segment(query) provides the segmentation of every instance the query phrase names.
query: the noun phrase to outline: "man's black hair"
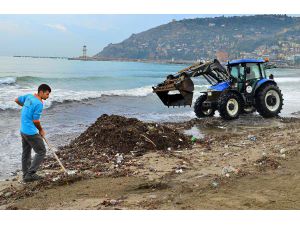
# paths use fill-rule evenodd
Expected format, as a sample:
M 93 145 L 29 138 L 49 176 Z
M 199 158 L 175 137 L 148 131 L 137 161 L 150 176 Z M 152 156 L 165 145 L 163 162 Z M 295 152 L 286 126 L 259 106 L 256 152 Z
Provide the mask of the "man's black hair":
M 38 94 L 40 91 L 44 91 L 43 92 L 49 91 L 50 94 L 51 90 L 50 86 L 49 86 L 46 84 L 41 84 L 38 88 Z

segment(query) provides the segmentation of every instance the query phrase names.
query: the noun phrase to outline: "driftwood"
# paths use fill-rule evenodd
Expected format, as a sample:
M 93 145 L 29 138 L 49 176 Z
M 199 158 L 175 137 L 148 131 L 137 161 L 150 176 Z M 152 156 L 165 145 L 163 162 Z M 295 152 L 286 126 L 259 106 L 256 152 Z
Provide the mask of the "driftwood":
M 155 143 L 150 139 L 144 135 L 142 134 L 140 134 L 141 136 L 145 138 L 145 139 L 156 147 L 157 147 Z

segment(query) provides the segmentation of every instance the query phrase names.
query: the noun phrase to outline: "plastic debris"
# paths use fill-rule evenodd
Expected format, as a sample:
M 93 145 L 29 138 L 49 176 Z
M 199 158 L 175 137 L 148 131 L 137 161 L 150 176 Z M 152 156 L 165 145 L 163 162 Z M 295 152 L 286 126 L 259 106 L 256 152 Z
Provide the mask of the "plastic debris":
M 114 206 L 124 201 L 121 200 L 111 199 L 108 200 L 104 200 L 101 204 L 105 206 Z
M 59 176 L 57 177 L 52 178 L 53 183 L 54 182 L 59 180 L 61 178 Z
M 75 175 L 77 172 L 77 170 L 68 170 L 67 173 L 69 175 Z
M 12 196 L 13 193 L 11 192 L 6 192 L 4 195 L 4 197 L 8 197 Z
M 175 173 L 179 174 L 183 173 L 183 171 L 180 167 L 180 169 L 176 169 L 175 172 Z
M 121 164 L 124 159 L 123 155 L 118 153 L 114 156 L 116 157 L 116 162 L 117 164 Z
M 197 140 L 198 139 L 194 136 L 192 136 L 191 139 L 192 144 L 194 144 Z
M 212 184 L 213 187 L 215 188 L 219 186 L 219 183 L 217 181 L 213 181 Z
M 280 153 L 283 154 L 287 151 L 285 148 L 281 148 L 283 149 L 280 149 Z
M 257 140 L 256 136 L 252 135 L 248 135 L 248 139 L 251 141 L 256 141 Z
M 115 205 L 116 205 L 118 201 L 114 199 L 112 199 L 111 201 L 110 199 L 110 204 Z
M 227 167 L 223 167 L 221 173 L 221 174 L 227 176 L 225 177 L 229 177 L 228 175 L 231 173 L 236 173 L 236 174 L 240 172 L 240 169 L 232 167 L 233 166 L 229 166 Z

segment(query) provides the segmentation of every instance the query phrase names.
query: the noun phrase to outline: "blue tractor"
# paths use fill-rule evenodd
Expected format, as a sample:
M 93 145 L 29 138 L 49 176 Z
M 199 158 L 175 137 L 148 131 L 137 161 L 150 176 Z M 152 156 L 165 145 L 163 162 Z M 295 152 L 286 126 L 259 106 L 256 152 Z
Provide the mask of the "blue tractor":
M 282 109 L 283 103 L 283 97 L 281 91 L 277 85 L 272 74 L 268 78 L 266 72 L 270 65 L 267 60 L 259 59 L 241 59 L 228 62 L 226 66 L 221 65 L 219 61 L 215 59 L 214 61 L 208 62 L 199 62 L 176 73 L 168 75 L 165 81 L 152 88 L 154 93 L 156 93 L 163 103 L 167 106 L 181 106 L 192 105 L 194 88 L 194 84 L 191 78 L 199 76 L 203 76 L 211 86 L 195 101 L 194 108 L 194 112 L 198 118 L 209 117 L 214 116 L 216 110 L 218 110 L 221 117 L 226 120 L 237 119 L 241 113 L 251 113 L 256 111 L 262 116 L 266 118 L 277 116 Z

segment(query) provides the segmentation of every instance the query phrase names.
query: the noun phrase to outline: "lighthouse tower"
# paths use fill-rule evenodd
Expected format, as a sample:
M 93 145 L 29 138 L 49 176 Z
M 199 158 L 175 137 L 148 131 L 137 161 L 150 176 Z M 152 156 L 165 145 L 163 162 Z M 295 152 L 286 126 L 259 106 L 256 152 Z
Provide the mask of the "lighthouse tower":
M 82 52 L 83 50 L 83 55 L 82 56 L 83 60 L 87 60 L 87 54 L 86 56 L 87 51 L 86 44 L 85 46 L 84 44 L 83 48 Z

